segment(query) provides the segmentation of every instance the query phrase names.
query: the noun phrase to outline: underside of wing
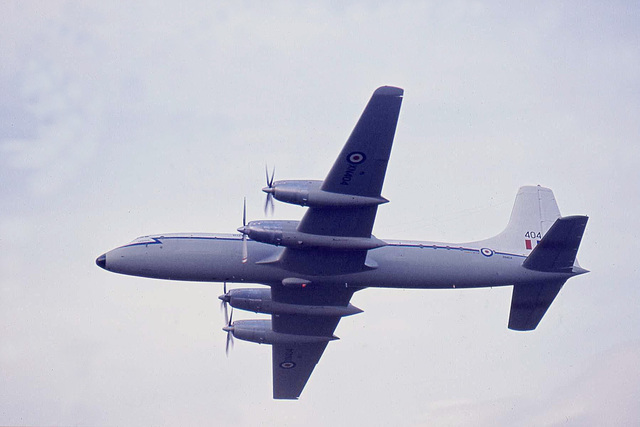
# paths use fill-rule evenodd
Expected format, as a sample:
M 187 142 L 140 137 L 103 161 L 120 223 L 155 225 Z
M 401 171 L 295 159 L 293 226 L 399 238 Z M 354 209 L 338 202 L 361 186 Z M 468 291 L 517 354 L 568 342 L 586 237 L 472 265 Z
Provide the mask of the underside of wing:
M 375 91 L 346 143 L 320 188 L 323 202 L 314 204 L 309 195 L 309 208 L 296 228 L 297 237 L 287 241 L 288 246 L 276 261 L 285 270 L 311 278 L 303 287 L 272 285 L 271 296 L 274 303 L 304 306 L 305 310 L 292 310 L 271 315 L 273 332 L 287 338 L 273 344 L 273 371 L 274 399 L 297 399 L 325 349 L 328 341 L 335 339 L 333 334 L 343 314 L 347 310 L 337 310 L 336 306 L 346 308 L 355 289 L 346 287 L 346 283 L 336 283 L 330 276 L 357 272 L 369 268 L 366 264 L 367 250 L 386 245 L 371 235 L 379 203 L 386 202 L 381 193 L 402 101 L 403 89 L 384 86 Z M 318 306 L 310 310 L 307 306 Z M 286 283 L 295 284 L 294 280 Z M 274 189 L 277 198 L 279 193 Z
M 353 200 L 353 203 L 346 203 L 344 198 L 337 198 L 336 203 L 309 207 L 296 230 L 307 235 L 326 236 L 338 238 L 355 238 L 372 239 L 372 231 L 379 204 L 387 201 L 380 196 L 392 146 L 402 100 L 403 90 L 395 87 L 384 86 L 375 91 L 346 143 L 321 186 L 321 190 L 327 194 L 339 194 Z M 325 248 L 307 249 L 287 248 L 279 260 L 286 269 L 295 272 L 322 276 L 357 272 L 368 268 L 365 264 L 367 249 L 338 250 Z
M 323 183 L 321 189 L 328 192 L 356 196 L 380 198 L 394 137 L 402 101 L 403 89 L 385 86 L 376 90 L 370 100 L 350 136 Z M 370 237 L 377 210 L 377 204 L 347 208 L 342 206 L 310 207 L 297 229 L 303 233 L 340 236 Z
M 403 92 L 400 88 L 386 86 L 376 89 L 350 136 L 322 185 L 322 190 L 338 193 L 375 197 L 380 195 L 395 133 L 402 100 Z
M 299 250 L 286 248 L 280 258 L 281 266 L 289 271 L 305 275 L 318 276 L 326 276 L 358 272 L 367 269 L 365 263 L 367 255 L 367 251 L 363 250 L 355 251 L 340 251 L 321 249 L 315 249 Z
M 310 376 L 323 353 L 328 343 L 302 344 L 294 343 L 292 344 L 274 344 L 272 347 L 273 381 L 273 399 L 297 399 L 302 392 Z
M 304 342 L 309 340 L 305 337 L 324 337 L 335 339 L 333 335 L 341 317 L 333 315 L 276 314 L 272 316 L 272 326 L 274 332 L 300 337 L 299 341 L 293 338 L 291 342 L 274 344 L 272 349 L 273 383 L 273 395 L 275 399 L 297 399 L 301 393 L 327 345 L 327 342 Z M 315 285 L 308 288 L 288 288 L 277 286 L 272 287 L 272 300 L 276 302 L 309 306 L 336 306 L 347 307 L 354 289 L 341 289 L 330 286 Z

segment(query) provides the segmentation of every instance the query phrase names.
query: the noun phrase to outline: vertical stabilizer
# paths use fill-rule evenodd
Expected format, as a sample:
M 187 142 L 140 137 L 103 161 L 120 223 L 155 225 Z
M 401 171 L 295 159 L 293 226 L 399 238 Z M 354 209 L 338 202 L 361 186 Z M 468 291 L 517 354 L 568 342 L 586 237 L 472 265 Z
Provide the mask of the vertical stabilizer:
M 541 186 L 523 186 L 518 191 L 509 222 L 505 230 L 498 235 L 486 241 L 493 249 L 520 254 L 528 255 L 560 216 L 559 210 L 552 190 Z

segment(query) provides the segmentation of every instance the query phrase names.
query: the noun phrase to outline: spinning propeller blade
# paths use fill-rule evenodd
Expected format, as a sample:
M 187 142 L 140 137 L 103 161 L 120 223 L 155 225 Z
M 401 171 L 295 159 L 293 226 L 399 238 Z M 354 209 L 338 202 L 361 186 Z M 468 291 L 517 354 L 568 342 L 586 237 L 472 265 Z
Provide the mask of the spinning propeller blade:
M 224 311 L 225 321 L 225 325 L 229 325 L 229 320 L 228 309 L 227 305 L 229 301 L 230 297 L 227 293 L 226 284 L 226 280 L 224 283 L 224 294 L 218 297 L 221 301 L 221 303 L 220 307 L 221 311 Z
M 247 235 L 243 230 L 242 234 L 242 263 L 246 263 L 248 259 L 247 239 Z M 243 229 L 246 227 L 246 197 L 244 198 L 243 213 Z
M 275 190 L 273 187 L 273 183 L 275 174 L 275 165 L 273 169 L 270 177 L 269 175 L 267 165 L 265 165 L 266 183 L 268 185 L 261 190 L 266 193 L 266 196 L 264 210 L 265 216 L 270 209 L 272 216 L 274 212 L 273 192 L 274 194 Z
M 223 328 L 227 333 L 227 336 L 225 350 L 226 356 L 228 357 L 230 345 L 232 349 L 233 347 L 234 342 L 233 337 L 233 327 L 232 322 L 233 310 L 232 308 L 231 313 L 227 327 Z

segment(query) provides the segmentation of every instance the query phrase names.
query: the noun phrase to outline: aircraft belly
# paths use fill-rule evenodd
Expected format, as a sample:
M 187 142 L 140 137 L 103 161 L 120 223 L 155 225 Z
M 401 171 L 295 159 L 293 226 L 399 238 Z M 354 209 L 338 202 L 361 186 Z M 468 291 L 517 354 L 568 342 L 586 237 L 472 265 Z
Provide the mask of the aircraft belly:
M 425 247 L 400 248 L 391 246 L 370 251 L 370 258 L 377 263 L 378 267 L 374 270 L 362 274 L 358 281 L 366 281 L 370 287 L 431 288 L 455 288 L 498 286 L 511 285 L 523 279 L 524 270 L 521 266 L 523 258 L 496 254 L 485 256 L 478 250 L 465 250 Z

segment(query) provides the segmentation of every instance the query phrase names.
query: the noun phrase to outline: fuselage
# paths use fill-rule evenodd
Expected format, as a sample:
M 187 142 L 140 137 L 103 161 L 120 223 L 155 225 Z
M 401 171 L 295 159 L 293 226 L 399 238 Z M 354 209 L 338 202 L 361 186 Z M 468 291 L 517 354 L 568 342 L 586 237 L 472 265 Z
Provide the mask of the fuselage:
M 214 282 L 258 283 L 268 285 L 276 284 L 293 277 L 314 283 L 359 288 L 371 287 L 394 288 L 461 288 L 501 286 L 571 277 L 572 274 L 534 271 L 524 268 L 522 264 L 527 255 L 503 252 L 497 249 L 482 246 L 482 242 L 459 244 L 413 241 L 385 240 L 386 246 L 367 251 L 367 268 L 362 271 L 346 274 L 313 276 L 287 270 L 276 262 L 268 262 L 276 259 L 285 248 L 248 240 L 248 262 L 242 263 L 242 238 L 240 234 L 214 234 L 194 233 L 190 234 L 170 234 L 141 237 L 126 245 L 111 250 L 97 261 L 100 266 L 110 271 L 129 275 L 171 280 Z

